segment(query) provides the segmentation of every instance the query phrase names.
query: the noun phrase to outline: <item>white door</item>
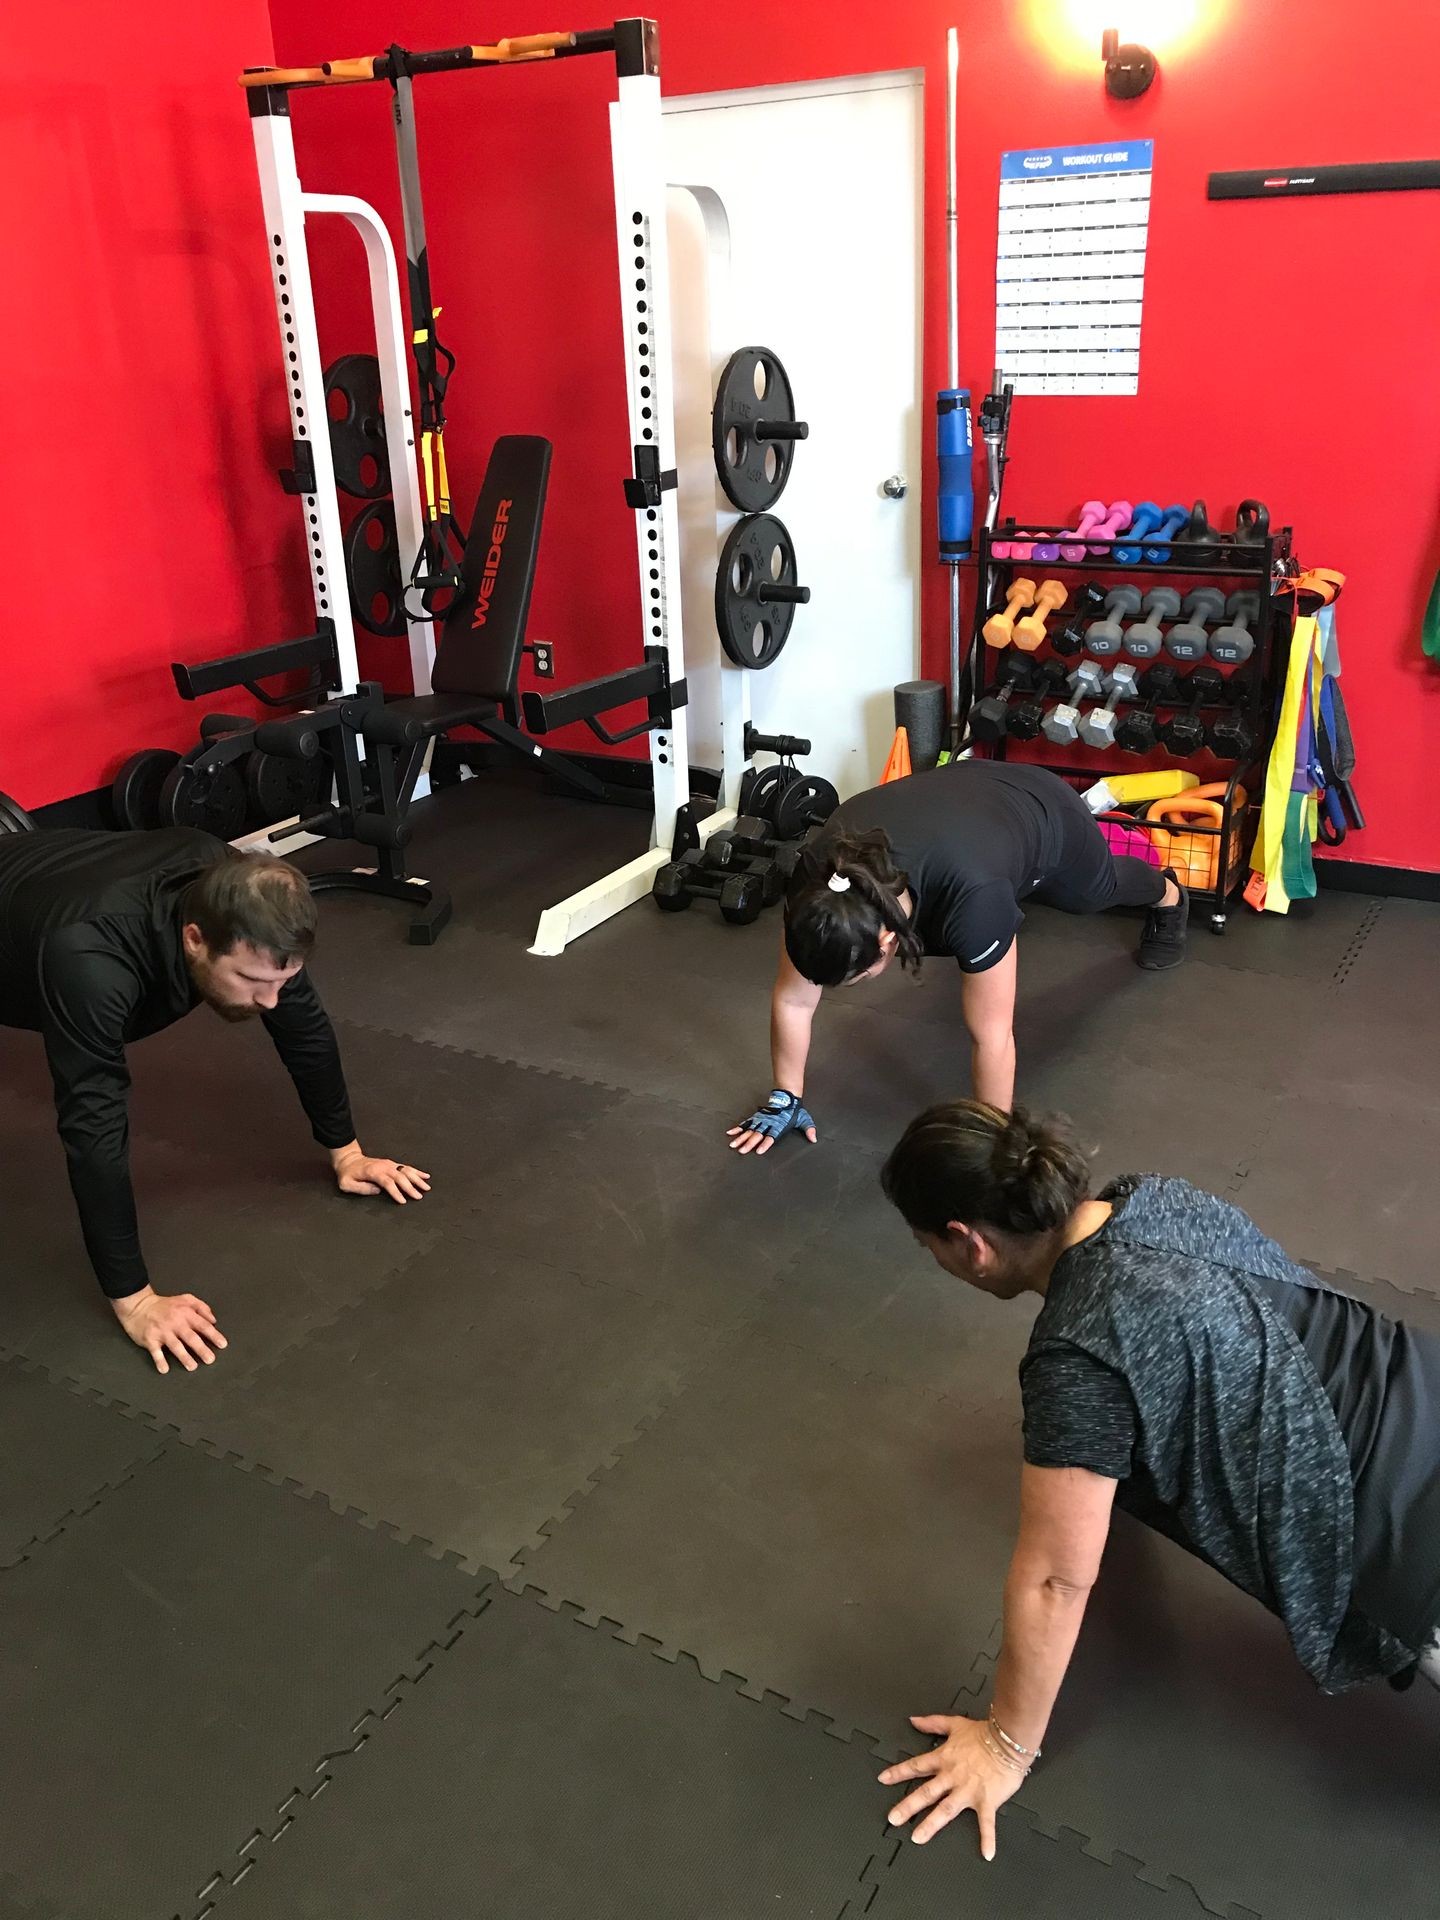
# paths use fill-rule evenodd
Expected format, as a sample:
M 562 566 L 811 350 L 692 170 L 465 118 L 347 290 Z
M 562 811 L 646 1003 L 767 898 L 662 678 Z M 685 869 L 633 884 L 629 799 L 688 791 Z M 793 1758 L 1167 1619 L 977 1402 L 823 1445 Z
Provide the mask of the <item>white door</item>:
M 753 720 L 761 730 L 808 734 L 814 746 L 805 768 L 834 780 L 843 797 L 877 783 L 894 733 L 892 686 L 918 673 L 921 455 L 922 83 L 918 74 L 869 75 L 764 92 L 672 98 L 665 103 L 666 177 L 681 186 L 705 188 L 722 205 L 729 233 L 728 289 L 707 274 L 707 237 L 695 195 L 672 191 L 669 217 L 686 659 L 693 761 L 719 764 L 719 664 L 714 608 L 717 542 L 740 517 L 716 487 L 709 426 L 715 374 L 731 351 L 746 344 L 770 347 L 785 365 L 810 438 L 798 447 L 789 482 L 773 510 L 790 532 L 810 604 L 797 608 L 785 650 L 770 668 L 750 674 Z M 896 474 L 906 483 L 903 498 L 887 497 L 883 483 Z

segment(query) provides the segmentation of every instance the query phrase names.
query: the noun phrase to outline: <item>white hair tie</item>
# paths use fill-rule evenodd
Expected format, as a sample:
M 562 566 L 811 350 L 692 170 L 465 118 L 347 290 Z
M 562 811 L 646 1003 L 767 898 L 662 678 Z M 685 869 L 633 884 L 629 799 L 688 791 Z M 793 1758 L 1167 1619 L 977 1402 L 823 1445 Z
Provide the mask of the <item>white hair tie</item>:
M 837 893 L 842 893 L 849 890 L 851 886 L 851 881 L 849 877 L 837 872 L 831 875 L 827 883 L 829 889 Z

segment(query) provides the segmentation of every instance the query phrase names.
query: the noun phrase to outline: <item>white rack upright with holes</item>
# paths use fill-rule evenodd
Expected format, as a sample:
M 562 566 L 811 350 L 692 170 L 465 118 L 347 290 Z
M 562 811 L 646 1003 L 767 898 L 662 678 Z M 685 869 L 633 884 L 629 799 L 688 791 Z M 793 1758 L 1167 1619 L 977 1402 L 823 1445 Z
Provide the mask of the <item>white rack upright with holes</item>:
M 635 508 L 637 547 L 642 594 L 642 643 L 647 652 L 662 650 L 675 702 L 670 725 L 648 735 L 655 808 L 650 850 L 542 912 L 530 952 L 557 956 L 569 942 L 650 893 L 656 871 L 669 860 L 678 812 L 690 799 L 689 737 L 685 708 L 679 525 L 676 489 L 667 214 L 657 30 L 652 20 L 616 23 L 618 86 L 610 117 L 630 433 L 639 480 L 647 467 L 656 475 L 658 496 Z M 704 824 L 707 834 L 725 822 L 714 815 Z
M 287 89 L 255 88 L 248 93 L 297 462 L 310 458 L 314 489 L 301 492 L 316 614 L 333 621 L 342 690 L 353 689 L 359 678 L 354 636 L 305 227 L 307 215 L 337 215 L 351 221 L 364 243 L 387 429 L 386 442 L 402 579 L 409 579 L 420 544 L 422 523 L 406 345 L 395 256 L 389 235 L 377 211 L 358 197 L 304 193 L 297 172 Z M 413 691 L 428 694 L 435 642 L 429 619 L 407 620 Z

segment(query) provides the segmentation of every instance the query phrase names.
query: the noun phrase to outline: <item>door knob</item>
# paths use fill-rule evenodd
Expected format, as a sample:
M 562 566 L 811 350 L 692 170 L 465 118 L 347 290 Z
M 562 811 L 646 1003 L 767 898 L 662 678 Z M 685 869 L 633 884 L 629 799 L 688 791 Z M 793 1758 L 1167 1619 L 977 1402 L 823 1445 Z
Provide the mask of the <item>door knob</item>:
M 885 496 L 894 499 L 900 499 L 906 496 L 907 488 L 907 482 L 904 476 L 899 474 L 892 474 L 882 484 L 882 491 Z

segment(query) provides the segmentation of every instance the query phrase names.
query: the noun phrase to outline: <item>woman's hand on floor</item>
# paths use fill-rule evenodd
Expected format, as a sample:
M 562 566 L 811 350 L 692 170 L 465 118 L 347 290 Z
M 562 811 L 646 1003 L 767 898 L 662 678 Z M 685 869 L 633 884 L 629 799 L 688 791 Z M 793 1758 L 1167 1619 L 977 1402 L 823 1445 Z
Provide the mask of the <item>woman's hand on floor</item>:
M 814 1145 L 818 1139 L 813 1118 L 798 1096 L 782 1088 L 775 1088 L 764 1105 L 743 1122 L 727 1130 L 731 1149 L 747 1155 L 753 1152 L 763 1156 L 786 1132 L 798 1130 Z
M 885 1769 L 878 1777 L 882 1784 L 893 1785 L 918 1779 L 921 1783 L 889 1812 L 890 1825 L 900 1825 L 924 1812 L 926 1816 L 912 1834 L 913 1841 L 923 1845 L 967 1808 L 976 1811 L 982 1856 L 993 1861 L 996 1849 L 996 1813 L 1018 1790 L 1026 1775 L 994 1758 L 984 1742 L 986 1722 L 941 1714 L 911 1716 L 911 1723 L 918 1731 L 940 1737 L 942 1743 L 928 1752 Z

